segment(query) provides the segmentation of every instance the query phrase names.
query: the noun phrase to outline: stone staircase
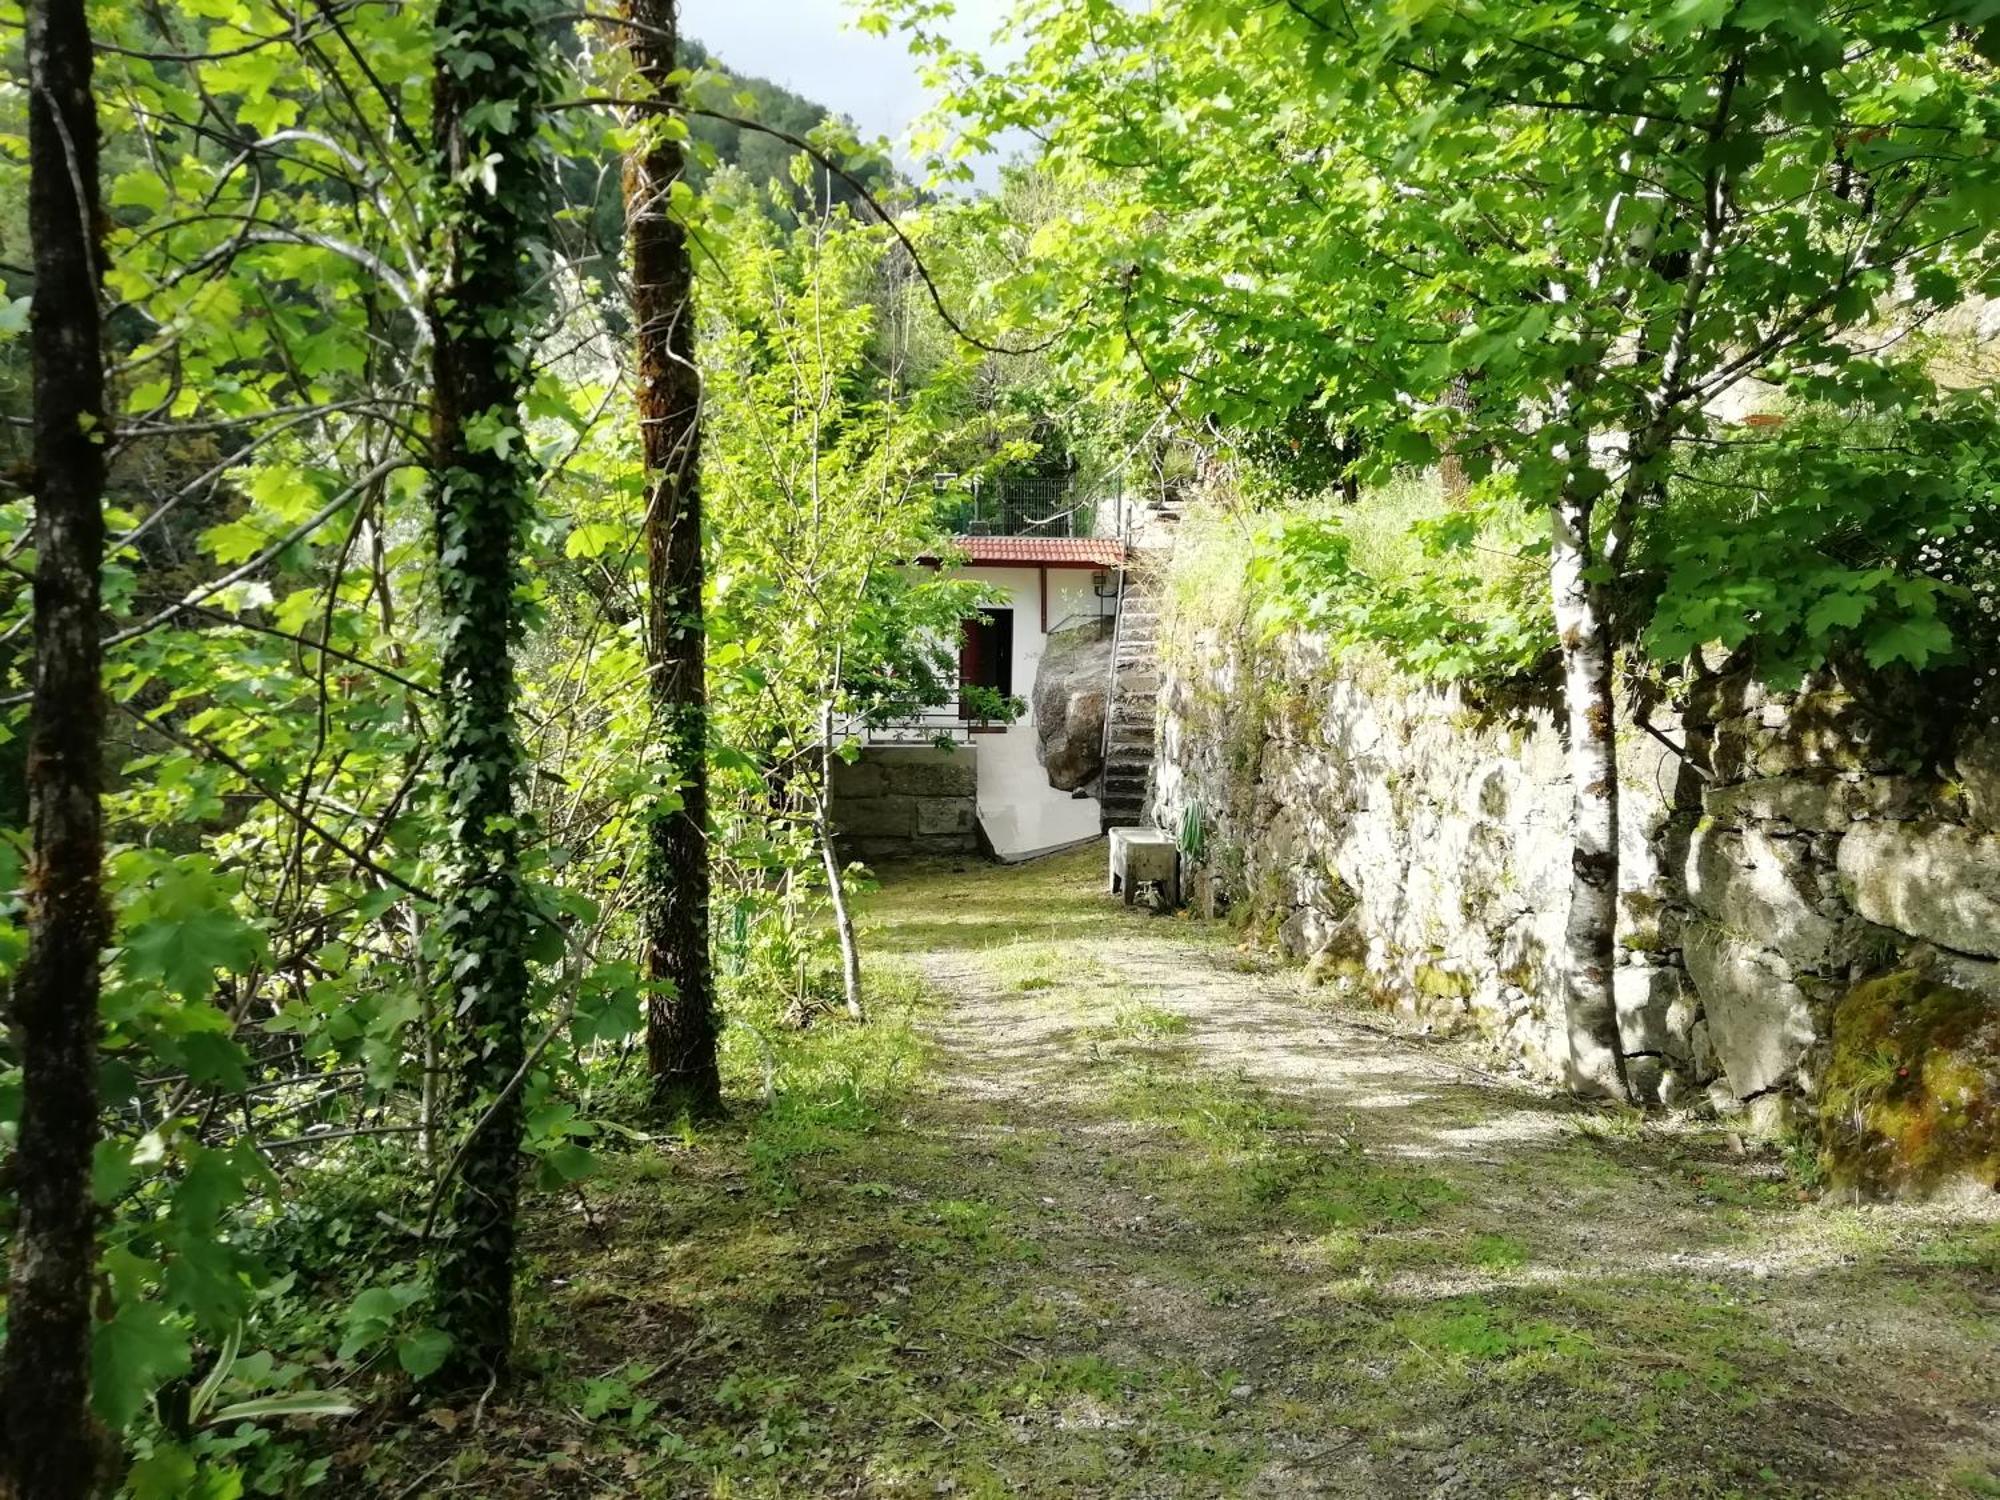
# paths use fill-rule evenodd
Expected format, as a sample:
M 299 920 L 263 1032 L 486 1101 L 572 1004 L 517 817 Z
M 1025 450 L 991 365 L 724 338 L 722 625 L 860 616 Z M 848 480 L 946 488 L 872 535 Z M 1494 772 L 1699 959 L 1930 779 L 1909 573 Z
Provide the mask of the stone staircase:
M 1155 502 L 1134 515 L 1115 639 L 1110 687 L 1107 699 L 1105 757 L 1098 793 L 1104 830 L 1142 825 L 1147 811 L 1154 762 L 1158 695 L 1162 683 L 1159 656 L 1160 596 L 1171 554 L 1173 526 L 1179 519 L 1179 506 Z

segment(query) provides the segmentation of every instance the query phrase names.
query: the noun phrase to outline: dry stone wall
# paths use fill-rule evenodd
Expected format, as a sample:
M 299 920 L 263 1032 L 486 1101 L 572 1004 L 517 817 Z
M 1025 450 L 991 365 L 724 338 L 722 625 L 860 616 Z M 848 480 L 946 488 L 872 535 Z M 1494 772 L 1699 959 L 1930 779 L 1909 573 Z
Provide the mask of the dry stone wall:
M 1718 669 L 1663 701 L 1623 703 L 1620 728 L 1621 894 L 1616 998 L 1630 1071 L 1648 1098 L 1675 1107 L 1709 1104 L 1773 1123 L 1825 1095 L 1836 1011 L 1871 976 L 1914 974 L 1994 1007 L 2000 992 L 2000 733 L 1878 681 L 1820 681 L 1787 698 L 1769 694 L 1744 675 Z M 1541 1080 L 1563 1076 L 1559 962 L 1569 874 L 1567 770 L 1552 706 L 1476 704 L 1459 692 L 1331 658 L 1310 636 L 1264 644 L 1219 630 L 1170 629 L 1154 810 L 1160 825 L 1199 837 L 1196 896 L 1237 907 L 1296 959 L 1435 1023 L 1481 1034 L 1498 1054 Z

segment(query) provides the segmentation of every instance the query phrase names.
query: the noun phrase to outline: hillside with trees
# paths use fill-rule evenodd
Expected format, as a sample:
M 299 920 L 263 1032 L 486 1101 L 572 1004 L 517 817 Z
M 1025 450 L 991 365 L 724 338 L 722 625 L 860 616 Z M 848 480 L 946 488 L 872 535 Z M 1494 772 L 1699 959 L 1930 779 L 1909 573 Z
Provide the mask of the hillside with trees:
M 966 51 L 934 0 L 880 0 L 856 24 L 902 42 L 940 99 L 933 158 L 903 173 L 848 123 L 684 39 L 676 0 L 572 11 L 536 0 L 0 1 L 0 1229 L 10 1268 L 0 1329 L 0 1493 L 26 1500 L 268 1496 L 1558 1495 L 1975 1497 L 2000 1491 L 2000 375 L 2000 23 L 1989 0 L 1425 3 L 1421 0 L 1102 0 L 1021 6 L 1004 57 Z M 1084 832 L 1007 863 L 996 829 L 1035 798 Z M 1045 776 L 1056 718 L 1089 774 Z M 990 192 L 970 164 L 1023 141 Z

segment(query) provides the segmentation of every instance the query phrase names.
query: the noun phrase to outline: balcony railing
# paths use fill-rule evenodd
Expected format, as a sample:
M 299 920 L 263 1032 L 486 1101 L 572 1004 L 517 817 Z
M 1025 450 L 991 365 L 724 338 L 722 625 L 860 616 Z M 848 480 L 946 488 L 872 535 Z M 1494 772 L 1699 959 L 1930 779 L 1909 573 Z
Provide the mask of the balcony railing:
M 966 722 L 955 708 L 937 708 L 915 715 L 884 721 L 869 722 L 856 715 L 836 724 L 836 737 L 868 746 L 969 744 L 975 731 L 988 726 Z
M 1077 495 L 1069 476 L 1007 476 L 989 479 L 944 475 L 938 478 L 938 487 L 950 496 L 945 511 L 953 533 L 972 536 L 1031 536 L 1068 537 L 1076 534 Z

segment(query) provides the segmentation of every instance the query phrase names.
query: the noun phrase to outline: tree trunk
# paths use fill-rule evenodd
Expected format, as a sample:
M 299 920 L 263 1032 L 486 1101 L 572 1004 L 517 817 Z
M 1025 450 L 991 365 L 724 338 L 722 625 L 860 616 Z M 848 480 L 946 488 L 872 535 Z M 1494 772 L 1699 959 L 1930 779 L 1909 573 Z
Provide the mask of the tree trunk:
M 533 330 L 531 249 L 547 226 L 543 165 L 534 148 L 542 86 L 537 24 L 523 0 L 444 0 L 437 21 L 439 43 L 434 100 L 434 168 L 446 238 L 439 285 L 430 306 L 434 378 L 431 476 L 442 632 L 440 762 L 451 838 L 441 914 L 442 1024 L 452 1028 L 453 1071 L 447 1103 L 455 1129 L 473 1131 L 449 1191 L 434 1286 L 437 1322 L 454 1339 L 444 1379 L 466 1385 L 504 1372 L 509 1352 L 522 1112 L 516 1076 L 524 1061 L 529 913 L 519 871 L 516 793 L 522 757 L 515 721 L 520 536 L 532 506 L 533 476 L 521 429 L 520 405 Z
M 815 803 L 815 830 L 827 879 L 842 962 L 844 1002 L 849 1015 L 858 1022 L 865 1018 L 858 937 L 844 894 L 841 864 L 834 843 L 830 803 L 834 746 L 833 735 L 834 721 L 832 700 L 827 701 L 822 717 L 822 756 L 821 777 Z
M 1469 493 L 1471 482 L 1462 448 L 1456 439 L 1439 451 L 1438 474 L 1442 497 L 1446 505 L 1453 508 L 1462 508 Z M 1475 406 L 1472 390 L 1473 373 L 1461 372 L 1452 379 L 1443 399 L 1443 405 L 1462 413 L 1471 413 Z
M 1571 1087 L 1587 1092 L 1629 1099 L 1613 993 L 1618 872 L 1618 817 L 1613 662 L 1600 585 L 1591 579 L 1591 502 L 1568 485 L 1552 511 L 1551 577 L 1555 622 L 1561 648 L 1572 794 L 1572 875 L 1565 933 L 1564 998 Z
M 97 123 L 91 89 L 92 45 L 82 0 L 36 0 L 28 11 L 30 222 L 36 279 L 31 314 L 36 570 L 33 587 L 34 681 L 26 765 L 32 834 L 26 963 L 14 995 L 13 1018 L 23 1078 L 15 1165 L 19 1215 L 11 1264 L 3 1385 L 8 1477 L 19 1500 L 66 1500 L 94 1493 L 97 1450 L 88 1400 L 95 1219 L 89 1168 L 99 1131 L 97 1073 L 99 959 L 109 929 L 102 887 L 102 740 L 100 584 L 105 421 L 99 297 L 101 263 Z
M 648 119 L 643 142 L 627 158 L 624 180 L 638 364 L 638 406 L 646 482 L 645 538 L 649 597 L 647 635 L 659 805 L 648 826 L 642 914 L 643 969 L 656 989 L 649 1004 L 647 1039 L 655 1107 L 665 1115 L 719 1113 L 721 1098 L 709 947 L 705 659 L 700 483 L 700 381 L 695 359 L 692 262 L 684 229 L 671 212 L 670 190 L 683 176 L 685 160 L 674 117 Z M 677 67 L 678 18 L 676 0 L 625 0 L 628 46 L 654 101 L 676 105 L 680 90 L 668 80 Z

